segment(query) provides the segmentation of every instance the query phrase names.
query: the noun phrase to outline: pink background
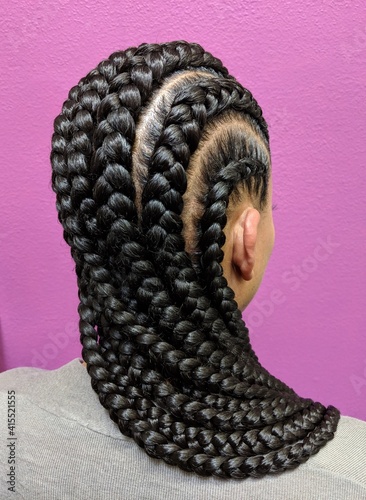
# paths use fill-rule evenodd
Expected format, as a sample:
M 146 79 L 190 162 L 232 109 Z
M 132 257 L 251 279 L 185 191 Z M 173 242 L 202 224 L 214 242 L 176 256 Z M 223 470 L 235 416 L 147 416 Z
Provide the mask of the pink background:
M 249 0 L 177 0 L 173 2 L 124 0 L 45 2 L 41 0 L 20 0 L 6 3 L 0 21 L 1 52 L 0 93 L 1 104 L 0 263 L 0 366 L 2 370 L 24 365 L 53 369 L 81 354 L 77 328 L 77 292 L 74 265 L 56 217 L 55 197 L 51 189 L 49 156 L 52 124 L 70 88 L 102 59 L 114 51 L 145 42 L 157 42 L 181 39 L 198 42 L 222 60 L 241 83 L 252 91 L 262 107 L 270 127 L 274 174 L 276 245 L 262 288 L 244 315 L 250 327 L 252 342 L 262 364 L 304 396 L 338 406 L 343 413 L 366 420 L 365 279 L 365 78 L 366 18 L 362 0 L 311 0 L 304 2 Z

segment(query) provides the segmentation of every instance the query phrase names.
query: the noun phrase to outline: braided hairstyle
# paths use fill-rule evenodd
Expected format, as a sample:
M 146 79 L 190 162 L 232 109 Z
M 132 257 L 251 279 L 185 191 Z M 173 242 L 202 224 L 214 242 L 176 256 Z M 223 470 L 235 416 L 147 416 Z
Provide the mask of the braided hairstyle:
M 110 416 L 124 435 L 131 437 L 152 457 L 159 458 L 186 471 L 229 478 L 257 477 L 293 468 L 304 462 L 334 436 L 339 418 L 338 410 L 301 397 L 262 367 L 251 347 L 246 326 L 222 270 L 224 230 L 230 208 L 244 191 L 256 195 L 265 204 L 270 167 L 268 130 L 260 108 L 252 95 L 231 76 L 221 62 L 198 45 L 180 41 L 163 44 L 145 44 L 114 53 L 72 88 L 59 116 L 55 119 L 51 158 L 53 188 L 57 195 L 58 216 L 76 265 L 82 353 L 93 387 Z

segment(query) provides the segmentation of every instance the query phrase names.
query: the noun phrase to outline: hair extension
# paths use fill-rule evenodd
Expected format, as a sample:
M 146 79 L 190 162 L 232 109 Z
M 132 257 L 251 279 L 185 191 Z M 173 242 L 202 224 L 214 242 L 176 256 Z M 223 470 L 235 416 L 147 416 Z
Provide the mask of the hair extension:
M 269 172 L 269 140 L 267 126 L 260 108 L 251 93 L 230 76 L 220 61 L 197 45 L 181 41 L 163 44 L 145 44 L 112 54 L 72 88 L 59 116 L 55 120 L 51 155 L 53 188 L 57 196 L 58 217 L 75 263 L 79 294 L 80 338 L 93 389 L 123 434 L 132 438 L 151 456 L 196 474 L 235 478 L 257 477 L 293 468 L 304 462 L 334 436 L 339 418 L 338 410 L 301 397 L 262 367 L 250 344 L 248 332 L 221 267 L 228 210 L 243 189 L 265 203 Z M 229 129 L 234 119 L 240 125 Z M 193 249 L 187 251 L 188 239 Z

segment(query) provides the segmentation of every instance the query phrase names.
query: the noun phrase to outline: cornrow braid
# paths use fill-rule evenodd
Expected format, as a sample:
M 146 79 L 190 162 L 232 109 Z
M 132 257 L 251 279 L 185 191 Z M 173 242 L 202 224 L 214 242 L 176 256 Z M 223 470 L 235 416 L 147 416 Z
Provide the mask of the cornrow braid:
M 202 213 L 194 225 L 197 247 L 193 255 L 186 251 L 183 216 L 190 175 L 202 144 L 213 127 L 234 115 L 250 125 L 269 153 L 268 130 L 260 108 L 252 95 L 230 76 L 220 61 L 197 45 L 181 41 L 163 44 L 147 44 L 114 53 L 72 88 L 60 114 L 55 120 L 51 155 L 53 188 L 57 196 L 58 216 L 75 262 L 79 293 L 80 339 L 83 346 L 82 352 L 94 390 L 122 433 L 133 438 L 149 455 L 191 472 L 228 478 L 256 477 L 293 468 L 307 460 L 333 437 L 339 418 L 339 410 L 299 397 L 294 391 L 263 368 L 251 347 L 247 329 L 221 268 L 227 211 L 232 195 L 241 184 L 265 197 L 270 167 L 248 144 L 230 150 L 208 155 L 199 167 L 203 181 L 197 201 Z M 137 131 L 143 129 L 143 134 L 139 143 Z

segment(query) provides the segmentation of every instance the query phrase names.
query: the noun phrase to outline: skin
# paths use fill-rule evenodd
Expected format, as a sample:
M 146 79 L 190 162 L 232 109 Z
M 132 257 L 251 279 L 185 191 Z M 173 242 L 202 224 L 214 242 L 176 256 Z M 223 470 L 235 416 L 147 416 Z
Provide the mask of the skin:
M 270 179 L 268 187 L 268 198 L 266 207 L 260 212 L 255 207 L 253 202 L 247 200 L 237 206 L 231 215 L 224 230 L 226 241 L 223 247 L 224 257 L 222 264 L 224 275 L 235 294 L 235 299 L 242 312 L 250 302 L 259 288 L 274 245 L 275 235 L 272 212 L 272 180 Z

